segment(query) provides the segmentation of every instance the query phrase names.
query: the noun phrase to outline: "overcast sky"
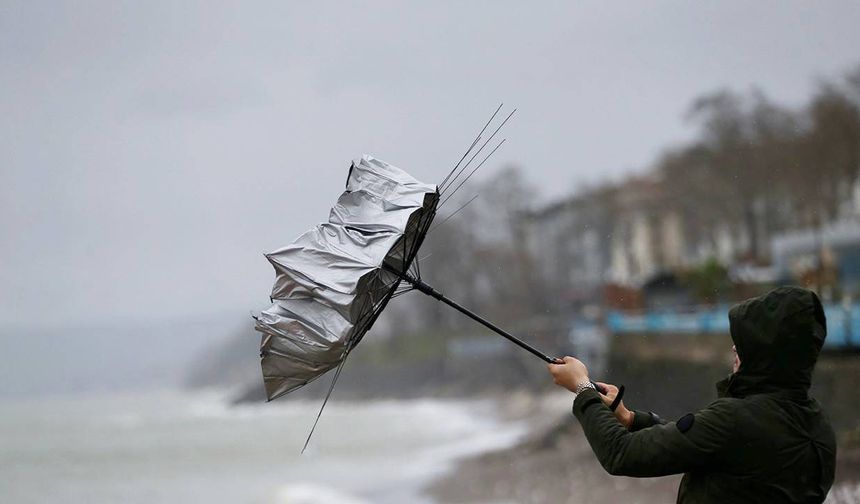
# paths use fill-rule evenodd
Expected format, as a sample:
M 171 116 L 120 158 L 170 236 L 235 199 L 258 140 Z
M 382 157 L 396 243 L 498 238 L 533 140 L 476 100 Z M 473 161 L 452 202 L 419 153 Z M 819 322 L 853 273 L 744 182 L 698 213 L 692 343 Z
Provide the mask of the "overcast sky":
M 507 131 L 508 142 L 485 169 L 485 177 L 507 162 L 519 163 L 547 198 L 560 196 L 578 185 L 644 168 L 662 150 L 692 134 L 682 115 L 695 96 L 725 86 L 743 90 L 757 84 L 776 100 L 799 105 L 813 91 L 817 78 L 837 76 L 860 61 L 860 3 L 854 2 L 518 2 L 340 2 L 80 2 L 1 2 L 0 14 L 0 327 L 53 327 L 106 321 L 162 319 L 265 308 L 273 274 L 261 253 L 291 242 L 301 231 L 322 220 L 341 191 L 350 160 L 366 152 L 397 165 L 428 181 L 438 181 L 500 100 L 520 110 Z

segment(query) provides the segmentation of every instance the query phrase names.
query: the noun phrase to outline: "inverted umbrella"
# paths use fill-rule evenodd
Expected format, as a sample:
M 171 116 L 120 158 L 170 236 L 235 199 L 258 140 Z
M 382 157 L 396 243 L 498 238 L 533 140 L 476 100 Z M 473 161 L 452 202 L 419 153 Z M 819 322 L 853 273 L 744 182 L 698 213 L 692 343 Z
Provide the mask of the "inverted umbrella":
M 369 329 L 396 291 L 401 279 L 400 275 L 407 272 L 434 217 L 439 196 L 436 186 L 422 183 L 396 167 L 366 155 L 351 164 L 345 191 L 330 212 L 328 222 L 320 224 L 303 234 L 292 244 L 266 255 L 277 273 L 271 296 L 272 306 L 256 317 L 256 329 L 263 334 L 261 347 L 263 378 L 268 399 L 272 400 L 310 382 L 341 363 Z
M 440 200 L 439 186 L 420 182 L 404 171 L 383 161 L 366 155 L 352 163 L 347 179 L 346 189 L 330 212 L 329 219 L 301 235 L 295 242 L 266 256 L 277 273 L 271 296 L 271 306 L 255 317 L 255 328 L 262 333 L 261 363 L 267 399 L 273 400 L 314 380 L 332 369 L 338 368 L 323 406 L 331 393 L 347 356 L 368 331 L 391 298 L 414 288 L 452 307 L 550 364 L 559 362 L 446 297 L 421 280 L 419 261 L 415 258 L 435 216 Z M 493 116 L 442 184 L 450 188 L 510 117 L 513 111 L 461 169 L 457 169 L 476 145 Z M 460 182 L 455 191 L 499 148 L 500 143 Z

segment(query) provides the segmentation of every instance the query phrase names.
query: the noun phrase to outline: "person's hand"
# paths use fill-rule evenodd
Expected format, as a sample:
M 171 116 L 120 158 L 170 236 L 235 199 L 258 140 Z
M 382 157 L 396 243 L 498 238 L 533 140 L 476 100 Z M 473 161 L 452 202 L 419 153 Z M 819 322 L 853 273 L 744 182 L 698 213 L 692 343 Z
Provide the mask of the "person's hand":
M 596 382 L 597 384 L 605 393 L 599 391 L 600 397 L 604 404 L 609 408 L 620 390 L 615 385 L 601 382 Z M 626 408 L 622 399 L 619 403 L 615 411 L 613 412 L 618 421 L 628 429 L 632 426 L 634 414 Z
M 587 368 L 580 360 L 567 356 L 562 359 L 563 363 L 553 364 L 548 364 L 549 371 L 553 378 L 554 383 L 567 389 L 572 392 L 575 392 L 578 385 L 589 381 Z

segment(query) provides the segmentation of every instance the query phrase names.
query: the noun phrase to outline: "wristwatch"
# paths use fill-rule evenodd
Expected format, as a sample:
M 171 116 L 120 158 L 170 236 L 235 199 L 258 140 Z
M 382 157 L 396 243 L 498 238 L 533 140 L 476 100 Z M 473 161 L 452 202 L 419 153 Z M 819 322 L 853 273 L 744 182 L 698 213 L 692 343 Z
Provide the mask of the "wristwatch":
M 589 388 L 595 390 L 596 390 L 596 388 L 594 384 L 590 381 L 586 381 L 577 385 L 575 390 L 575 394 L 579 394 L 583 392 L 585 389 Z

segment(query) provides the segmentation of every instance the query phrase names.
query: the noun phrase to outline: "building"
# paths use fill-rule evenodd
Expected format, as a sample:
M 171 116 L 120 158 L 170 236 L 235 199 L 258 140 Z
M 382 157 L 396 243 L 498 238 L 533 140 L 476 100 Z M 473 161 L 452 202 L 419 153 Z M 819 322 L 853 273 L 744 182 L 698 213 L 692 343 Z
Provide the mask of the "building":
M 605 283 L 610 266 L 609 255 L 609 236 L 611 232 L 611 216 L 603 194 L 595 191 L 562 200 L 527 214 L 524 220 L 529 252 L 534 259 L 537 272 L 541 278 L 541 282 L 554 292 L 560 303 L 568 305 L 577 305 L 599 300 L 601 286 Z

